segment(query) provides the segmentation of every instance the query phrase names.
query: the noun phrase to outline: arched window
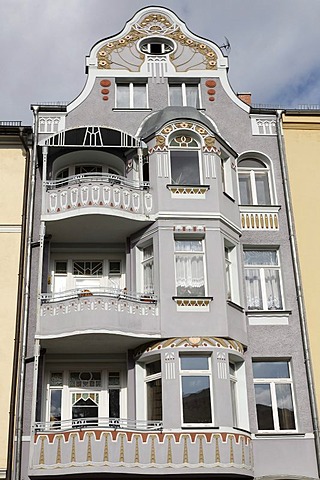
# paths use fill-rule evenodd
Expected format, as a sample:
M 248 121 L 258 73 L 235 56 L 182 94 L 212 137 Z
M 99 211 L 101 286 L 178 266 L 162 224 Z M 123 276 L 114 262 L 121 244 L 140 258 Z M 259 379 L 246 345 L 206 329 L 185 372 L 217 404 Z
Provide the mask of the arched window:
M 170 156 L 171 178 L 171 183 L 177 185 L 197 185 L 201 184 L 200 148 L 199 144 L 193 137 L 186 133 L 180 133 L 172 138 L 170 142 Z
M 270 205 L 272 202 L 272 198 L 270 188 L 270 170 L 268 166 L 260 160 L 253 158 L 246 158 L 238 162 L 238 175 L 240 195 L 240 203 L 243 205 Z

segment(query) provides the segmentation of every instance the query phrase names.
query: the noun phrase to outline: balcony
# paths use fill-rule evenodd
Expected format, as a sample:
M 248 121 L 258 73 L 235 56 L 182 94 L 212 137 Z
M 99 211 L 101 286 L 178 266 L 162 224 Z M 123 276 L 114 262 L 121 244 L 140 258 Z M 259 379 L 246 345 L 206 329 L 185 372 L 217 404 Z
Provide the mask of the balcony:
M 43 214 L 46 220 L 52 220 L 58 218 L 66 218 L 75 215 L 75 211 L 79 215 L 79 210 L 83 213 L 105 213 L 113 215 L 144 220 L 149 217 L 153 210 L 153 201 L 148 182 L 139 183 L 118 175 L 105 173 L 85 173 L 58 180 L 45 182 L 46 191 L 45 196 L 45 202 Z
M 101 287 L 95 287 L 88 289 L 79 288 L 53 294 L 45 293 L 41 295 L 41 305 L 39 334 L 41 338 L 79 334 L 105 331 L 106 333 L 115 332 L 126 335 L 142 335 L 152 338 L 160 336 L 160 322 L 158 312 L 157 298 L 154 294 L 131 293 L 124 290 Z
M 82 425 L 72 425 L 72 420 L 61 425 L 39 423 L 35 424 L 33 439 L 30 451 L 30 476 L 56 475 L 96 473 L 118 473 L 121 466 L 121 473 L 149 474 L 164 473 L 176 473 L 185 474 L 188 469 L 195 473 L 237 474 L 251 478 L 253 474 L 253 459 L 251 439 L 249 434 L 231 429 L 218 428 L 213 430 L 172 431 L 162 430 L 162 422 L 144 422 L 115 419 L 85 419 L 91 422 L 92 426 Z
M 278 213 L 281 207 L 277 206 L 273 206 L 269 205 L 265 206 L 261 205 L 257 206 L 240 206 L 240 221 L 242 230 L 269 231 L 279 231 L 279 224 Z

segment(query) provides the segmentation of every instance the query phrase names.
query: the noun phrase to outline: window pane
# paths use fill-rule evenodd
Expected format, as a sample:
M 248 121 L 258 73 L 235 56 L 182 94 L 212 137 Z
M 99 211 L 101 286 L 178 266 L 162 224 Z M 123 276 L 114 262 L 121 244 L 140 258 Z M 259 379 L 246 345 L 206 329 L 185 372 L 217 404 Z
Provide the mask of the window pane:
M 238 162 L 238 167 L 257 168 L 266 168 L 266 166 L 262 161 L 255 159 L 245 159 Z
M 62 390 L 51 390 L 50 395 L 50 422 L 59 421 L 61 421 L 61 406 Z
M 169 89 L 170 99 L 170 105 L 173 106 L 181 106 L 183 105 L 182 98 L 182 90 L 181 85 L 170 85 Z
M 261 282 L 260 273 L 259 269 L 245 269 L 245 280 L 246 288 L 247 304 L 247 308 L 253 310 L 263 310 L 263 304 L 261 286 Z
M 283 308 L 281 295 L 279 270 L 271 269 L 265 269 L 265 278 L 267 298 L 268 310 L 277 310 Z
M 209 369 L 208 360 L 208 356 L 194 355 L 181 355 L 180 362 L 181 360 L 181 369 L 184 370 L 207 370 Z
M 202 244 L 202 240 L 175 240 L 175 251 L 186 252 L 202 252 L 203 249 Z
M 233 422 L 233 426 L 236 427 L 238 422 L 237 417 L 237 408 L 236 389 L 236 382 L 232 380 L 230 381 L 231 397 L 232 408 Z
M 50 385 L 53 386 L 63 386 L 63 381 L 62 376 L 63 376 L 62 372 L 52 372 L 50 376 Z
M 251 205 L 253 204 L 251 187 L 250 177 L 249 173 L 247 174 L 239 174 L 239 180 L 240 200 L 241 204 L 246 205 Z
M 289 366 L 288 362 L 284 361 L 273 362 L 271 361 L 265 362 L 261 362 L 255 361 L 253 364 L 253 374 L 255 379 L 262 378 L 290 378 L 289 371 Z
M 161 373 L 161 361 L 159 360 L 156 361 L 151 363 L 146 364 L 146 374 L 147 376 L 156 374 L 157 373 Z
M 120 416 L 120 390 L 118 389 L 109 389 L 109 418 L 119 418 Z
M 185 150 L 181 151 L 171 151 L 170 155 L 171 157 L 171 183 L 179 185 L 196 185 L 200 184 L 200 180 L 199 161 L 198 151 L 190 151 Z
M 147 85 L 141 84 L 134 84 L 133 87 L 133 104 L 134 108 L 145 108 L 147 107 L 146 86 Z
M 203 259 L 203 255 L 176 255 L 176 274 L 177 296 L 205 296 L 204 270 Z
M 55 266 L 55 273 L 58 274 L 66 274 L 67 272 L 67 262 L 65 261 L 56 261 Z
M 151 381 L 147 383 L 147 420 L 151 421 L 154 420 L 162 420 L 162 384 L 161 379 L 156 379 L 158 380 Z
M 292 398 L 291 385 L 287 384 L 276 384 L 276 389 L 277 407 L 279 419 L 279 425 L 281 430 L 295 429 L 295 422 L 293 408 L 293 402 Z
M 262 250 L 245 250 L 244 253 L 244 259 L 245 265 L 278 265 L 277 251 L 275 250 L 268 250 L 270 251 Z
M 187 106 L 198 108 L 200 107 L 199 102 L 198 85 L 186 85 L 186 96 Z
M 268 178 L 268 174 L 266 173 L 261 173 L 255 172 L 255 179 L 256 187 L 257 201 L 259 205 L 270 205 L 271 203 L 270 192 Z
M 258 425 L 258 430 L 273 430 L 274 428 L 271 399 L 270 385 L 265 384 L 261 385 L 255 385 L 255 392 L 256 406 Z
M 130 106 L 129 84 L 117 84 L 117 107 L 120 108 L 129 108 Z
M 211 409 L 210 390 L 209 377 L 203 376 L 182 376 L 182 390 L 183 412 L 183 423 L 211 423 L 212 421 Z

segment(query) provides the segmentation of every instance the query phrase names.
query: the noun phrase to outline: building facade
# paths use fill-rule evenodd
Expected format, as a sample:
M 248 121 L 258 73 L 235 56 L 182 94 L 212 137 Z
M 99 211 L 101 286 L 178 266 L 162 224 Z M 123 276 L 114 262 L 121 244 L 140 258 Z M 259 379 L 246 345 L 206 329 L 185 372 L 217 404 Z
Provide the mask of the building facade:
M 28 331 L 24 386 L 24 412 L 16 468 L 18 478 L 36 477 L 115 478 L 125 475 L 129 478 L 191 475 L 196 479 L 208 474 L 230 478 L 318 478 L 311 410 L 283 186 L 276 113 L 255 111 L 232 91 L 227 78 L 228 59 L 215 43 L 195 36 L 170 10 L 151 6 L 138 12 L 118 35 L 96 43 L 86 61 L 88 77 L 84 90 L 67 107 L 34 105 L 36 170 Z
M 25 186 L 27 182 L 29 159 L 29 147 L 31 132 L 31 127 L 23 127 L 20 122 L 9 122 L 1 121 L 0 126 L 0 187 L 1 191 L 0 204 L 0 246 L 1 258 L 0 295 L 1 303 L 0 314 L 2 325 L 0 341 L 0 387 L 1 391 L 0 402 L 0 408 L 2 413 L 0 423 L 0 478 L 6 478 L 8 464 L 10 469 L 13 443 L 15 394 L 16 390 L 19 346 L 19 327 L 21 319 L 21 311 L 23 303 L 22 293 L 23 289 L 24 253 L 26 214 L 24 206 L 26 202 Z
M 320 138 L 320 110 L 286 110 L 282 116 L 282 120 L 286 159 L 295 226 L 296 240 L 298 250 L 304 303 L 309 335 L 317 404 L 319 412 L 320 404 L 320 388 L 319 351 L 317 344 L 318 333 L 316 295 L 319 285 L 319 280 L 316 273 L 320 262 L 320 257 L 317 251 L 310 248 L 310 239 L 317 236 L 318 223 L 314 208 L 310 209 L 310 205 L 318 205 L 318 187 L 319 173 L 317 163 Z M 308 166 L 308 181 L 302 181 L 301 174 L 301 162 Z

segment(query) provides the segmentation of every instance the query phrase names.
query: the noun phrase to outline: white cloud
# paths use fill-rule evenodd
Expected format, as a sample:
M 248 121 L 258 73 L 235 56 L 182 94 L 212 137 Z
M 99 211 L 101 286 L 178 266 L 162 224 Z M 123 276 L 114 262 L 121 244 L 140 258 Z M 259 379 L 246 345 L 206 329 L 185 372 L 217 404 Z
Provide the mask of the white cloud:
M 102 38 L 115 34 L 122 29 L 126 21 L 139 9 L 147 5 L 143 0 L 118 0 L 116 4 L 102 0 L 13 0 L 0 3 L 0 56 L 1 66 L 0 87 L 0 119 L 22 119 L 26 122 L 31 123 L 29 108 L 31 102 L 41 101 L 70 100 L 78 95 L 85 82 L 84 59 L 93 44 Z M 251 91 L 255 103 L 284 103 L 294 105 L 301 103 L 319 103 L 319 56 L 317 50 L 320 38 L 320 31 L 315 20 L 320 15 L 320 2 L 316 0 L 299 0 L 204 0 L 196 3 L 192 0 L 163 0 L 162 5 L 171 8 L 185 22 L 191 31 L 221 44 L 227 35 L 231 43 L 230 64 L 230 81 L 235 91 Z M 150 1 L 148 5 L 158 5 L 159 1 Z

